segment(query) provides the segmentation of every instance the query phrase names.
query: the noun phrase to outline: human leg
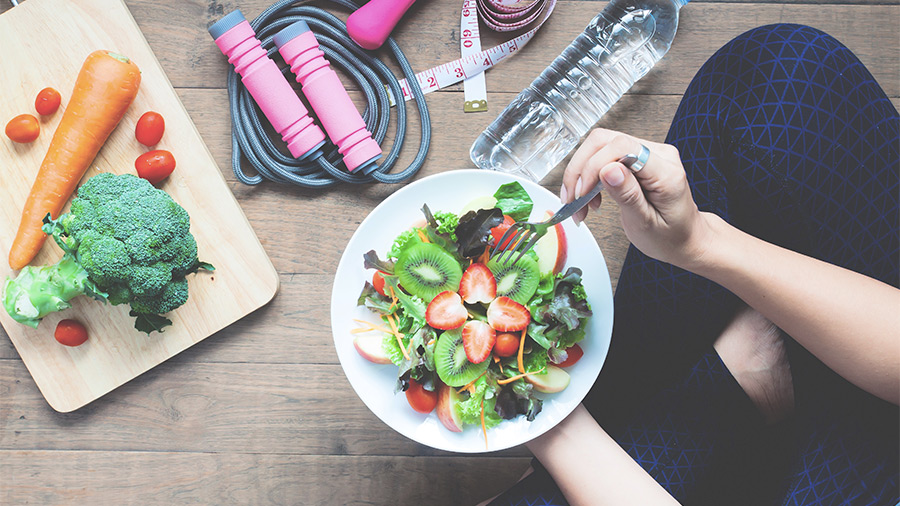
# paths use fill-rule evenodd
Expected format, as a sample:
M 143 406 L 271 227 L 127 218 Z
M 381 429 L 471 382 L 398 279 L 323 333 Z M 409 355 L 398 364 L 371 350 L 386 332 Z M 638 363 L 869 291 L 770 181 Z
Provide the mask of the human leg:
M 763 239 L 863 273 L 896 286 L 898 273 L 897 196 L 898 192 L 897 113 L 881 89 L 851 52 L 823 32 L 795 25 L 776 25 L 752 30 L 726 45 L 702 67 L 686 92 L 666 141 L 679 148 L 698 206 Z M 616 322 L 608 362 L 586 404 L 607 428 L 623 423 L 616 413 L 634 416 L 633 408 L 665 385 L 683 365 L 704 352 L 732 317 L 739 302 L 718 286 L 630 250 L 616 292 Z M 801 404 L 830 391 L 821 382 L 843 383 L 817 360 L 788 340 Z M 896 409 L 886 408 L 875 419 L 896 420 Z

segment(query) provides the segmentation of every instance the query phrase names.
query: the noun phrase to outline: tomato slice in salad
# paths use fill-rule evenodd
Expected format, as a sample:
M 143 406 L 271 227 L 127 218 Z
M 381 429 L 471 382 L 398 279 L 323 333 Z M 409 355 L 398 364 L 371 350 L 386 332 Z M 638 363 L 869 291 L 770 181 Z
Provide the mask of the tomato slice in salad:
M 411 407 L 417 412 L 425 414 L 431 413 L 434 409 L 437 403 L 438 397 L 437 392 L 425 390 L 423 386 L 414 380 L 410 380 L 410 385 L 406 392 L 407 399 Z

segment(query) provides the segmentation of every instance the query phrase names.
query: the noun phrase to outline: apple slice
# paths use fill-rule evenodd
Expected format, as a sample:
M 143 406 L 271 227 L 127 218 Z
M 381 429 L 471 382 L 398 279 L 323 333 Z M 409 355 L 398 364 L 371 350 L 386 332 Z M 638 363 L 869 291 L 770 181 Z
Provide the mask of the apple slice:
M 569 385 L 570 377 L 568 373 L 562 369 L 556 366 L 548 364 L 546 373 L 542 374 L 532 374 L 525 376 L 526 381 L 532 384 L 535 390 L 542 393 L 557 393 L 562 391 Z
M 483 209 L 490 209 L 496 206 L 497 200 L 493 196 L 487 195 L 483 195 L 473 199 L 465 205 L 459 213 L 460 217 L 471 211 L 477 211 Z
M 541 274 L 552 273 L 556 274 L 562 271 L 565 265 L 567 258 L 567 238 L 562 224 L 557 224 L 542 237 L 537 242 L 533 248 L 538 258 L 538 264 Z M 546 218 L 550 217 L 554 214 L 550 211 L 546 211 Z
M 383 347 L 383 338 L 381 335 L 367 334 L 365 335 L 357 335 L 353 341 L 354 346 L 360 355 L 371 362 L 378 364 L 390 364 L 391 360 L 386 354 Z
M 446 428 L 453 432 L 463 432 L 463 424 L 458 414 L 456 406 L 460 397 L 455 388 L 450 387 L 445 384 L 441 384 L 438 390 L 438 398 L 436 408 L 436 412 L 439 419 Z

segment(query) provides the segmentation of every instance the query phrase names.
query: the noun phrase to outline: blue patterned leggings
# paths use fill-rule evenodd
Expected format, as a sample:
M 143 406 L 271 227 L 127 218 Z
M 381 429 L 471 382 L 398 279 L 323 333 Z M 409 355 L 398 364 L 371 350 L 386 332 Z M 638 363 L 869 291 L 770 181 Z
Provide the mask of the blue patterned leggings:
M 711 347 L 741 303 L 724 287 L 629 249 L 615 295 L 615 319 L 611 349 L 600 378 L 584 403 L 599 422 L 655 479 L 684 504 L 889 505 L 898 504 L 898 433 L 900 410 L 850 385 L 786 336 L 797 404 L 791 419 L 769 428 Z M 900 119 L 895 108 L 861 62 L 839 41 L 811 27 L 781 24 L 756 28 L 729 42 L 706 62 L 690 84 L 677 111 L 666 141 L 678 147 L 699 208 L 719 215 L 738 228 L 771 242 L 898 286 L 900 260 L 898 198 L 900 191 Z M 536 472 L 497 499 L 493 505 L 562 505 L 567 503 L 547 473 L 535 462 Z

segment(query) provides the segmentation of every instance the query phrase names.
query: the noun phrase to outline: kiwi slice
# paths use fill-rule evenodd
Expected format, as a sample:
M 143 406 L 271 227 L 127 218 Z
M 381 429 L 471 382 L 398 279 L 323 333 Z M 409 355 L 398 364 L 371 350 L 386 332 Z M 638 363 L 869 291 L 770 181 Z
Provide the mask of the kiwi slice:
M 469 362 L 464 348 L 461 328 L 445 331 L 437 340 L 434 351 L 434 360 L 438 375 L 445 384 L 452 387 L 461 387 L 478 378 L 487 368 L 491 360 L 485 360 L 477 365 Z
M 454 257 L 436 245 L 429 243 L 420 243 L 406 249 L 399 257 L 395 265 L 395 271 L 403 288 L 408 292 L 421 298 L 428 304 L 436 295 L 446 290 L 457 291 L 462 277 L 462 269 Z
M 493 258 L 488 261 L 487 266 L 494 275 L 497 283 L 497 295 L 507 297 L 521 304 L 526 304 L 534 294 L 540 281 L 540 271 L 537 261 L 527 253 L 514 263 L 510 262 L 502 263 Z

